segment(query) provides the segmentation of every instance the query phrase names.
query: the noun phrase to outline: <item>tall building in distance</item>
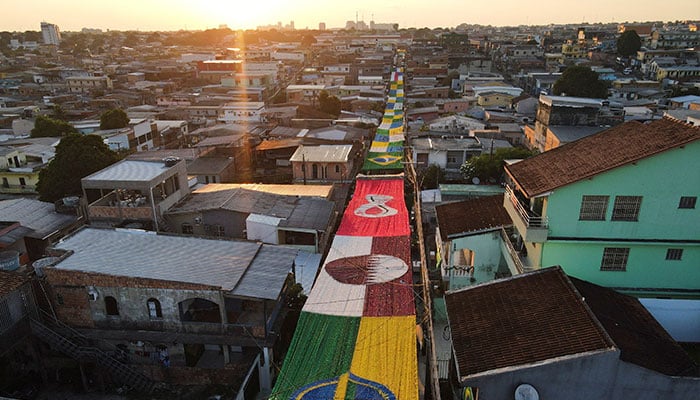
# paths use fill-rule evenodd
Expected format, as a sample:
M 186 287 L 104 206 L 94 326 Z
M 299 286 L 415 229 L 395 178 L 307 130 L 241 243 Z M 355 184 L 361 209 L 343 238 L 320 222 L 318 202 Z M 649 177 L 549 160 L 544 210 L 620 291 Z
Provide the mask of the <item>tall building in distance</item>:
M 326 29 L 326 23 L 324 22 L 320 22 L 319 25 L 319 30 L 321 31 L 325 31 Z
M 57 25 L 46 22 L 41 22 L 41 28 L 43 40 L 44 44 L 49 44 L 58 46 L 60 42 L 60 33 L 59 28 Z

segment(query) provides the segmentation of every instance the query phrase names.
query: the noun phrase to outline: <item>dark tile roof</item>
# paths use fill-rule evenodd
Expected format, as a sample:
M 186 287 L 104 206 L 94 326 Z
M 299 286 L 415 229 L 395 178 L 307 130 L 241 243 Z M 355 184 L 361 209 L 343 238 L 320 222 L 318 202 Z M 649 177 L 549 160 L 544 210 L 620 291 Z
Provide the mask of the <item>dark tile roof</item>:
M 665 118 L 646 124 L 632 121 L 621 124 L 601 132 L 570 143 L 530 158 L 505 167 L 506 171 L 516 182 L 527 196 L 535 196 L 604 172 L 700 139 L 700 127 L 696 127 L 669 119 Z
M 1 298 L 16 290 L 24 284 L 29 281 L 29 278 L 22 275 L 16 272 L 8 271 L 4 270 L 0 270 L 0 298 Z
M 463 201 L 439 205 L 435 207 L 440 234 L 443 240 L 447 240 L 450 235 L 465 234 L 512 225 L 512 221 L 507 212 L 503 206 L 503 194 L 500 195 L 479 197 Z
M 671 376 L 700 376 L 698 367 L 690 357 L 665 330 L 637 299 L 591 283 L 570 277 L 572 282 L 609 335 L 621 351 L 620 359 Z
M 455 356 L 460 379 L 476 374 L 500 368 L 529 364 L 558 357 L 614 348 L 614 344 L 600 326 L 559 267 L 554 267 L 527 274 L 474 286 L 446 294 L 445 299 Z

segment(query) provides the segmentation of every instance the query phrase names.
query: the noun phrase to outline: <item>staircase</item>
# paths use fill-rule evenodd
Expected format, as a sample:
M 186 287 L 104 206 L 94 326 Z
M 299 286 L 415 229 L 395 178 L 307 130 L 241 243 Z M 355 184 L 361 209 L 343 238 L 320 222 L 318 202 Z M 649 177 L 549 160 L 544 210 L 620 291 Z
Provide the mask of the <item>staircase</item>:
M 50 327 L 35 319 L 31 319 L 30 323 L 32 332 L 36 337 L 50 345 L 54 349 L 63 353 L 76 360 L 81 361 L 92 362 L 96 365 L 105 369 L 110 372 L 112 379 L 146 393 L 151 393 L 155 387 L 155 383 L 145 376 L 134 370 L 129 366 L 116 359 L 106 352 L 94 347 L 90 346 L 90 340 L 84 336 L 66 326 L 60 326 L 63 324 L 57 323 Z M 58 331 L 72 331 L 69 339 Z

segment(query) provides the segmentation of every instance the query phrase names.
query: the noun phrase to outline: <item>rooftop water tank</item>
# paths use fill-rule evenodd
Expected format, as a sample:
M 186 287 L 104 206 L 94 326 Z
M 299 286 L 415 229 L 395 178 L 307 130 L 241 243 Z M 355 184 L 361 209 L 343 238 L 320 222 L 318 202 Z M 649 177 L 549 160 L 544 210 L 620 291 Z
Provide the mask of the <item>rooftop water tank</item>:
M 0 270 L 13 271 L 19 268 L 20 264 L 19 259 L 19 252 L 12 250 L 0 252 Z

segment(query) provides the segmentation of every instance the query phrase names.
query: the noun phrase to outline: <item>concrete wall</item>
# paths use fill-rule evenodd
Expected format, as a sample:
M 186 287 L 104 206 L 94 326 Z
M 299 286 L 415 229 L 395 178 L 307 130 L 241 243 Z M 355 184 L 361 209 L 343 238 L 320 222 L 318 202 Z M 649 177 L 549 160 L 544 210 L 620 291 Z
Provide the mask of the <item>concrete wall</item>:
M 692 209 L 678 209 L 680 196 L 699 196 L 700 174 L 696 174 L 697 158 L 700 153 L 700 141 L 681 147 L 639 161 L 555 190 L 548 198 L 546 214 L 549 219 L 549 237 L 542 252 L 542 266 L 561 265 L 566 273 L 604 286 L 642 288 L 700 289 L 700 269 L 695 267 L 700 264 L 700 246 L 694 242 L 700 235 L 700 224 L 688 222 L 698 219 L 700 207 Z M 606 217 L 604 221 L 579 221 L 579 217 L 582 195 L 609 195 Z M 615 198 L 619 195 L 643 196 L 638 221 L 611 221 Z M 604 247 L 630 247 L 626 272 L 599 271 Z M 665 260 L 668 248 L 682 248 L 682 260 Z

